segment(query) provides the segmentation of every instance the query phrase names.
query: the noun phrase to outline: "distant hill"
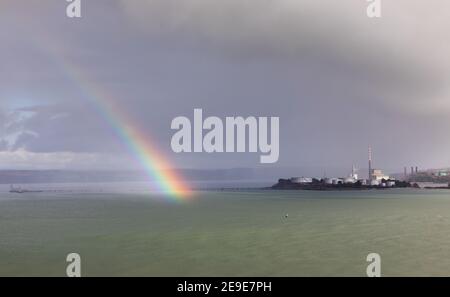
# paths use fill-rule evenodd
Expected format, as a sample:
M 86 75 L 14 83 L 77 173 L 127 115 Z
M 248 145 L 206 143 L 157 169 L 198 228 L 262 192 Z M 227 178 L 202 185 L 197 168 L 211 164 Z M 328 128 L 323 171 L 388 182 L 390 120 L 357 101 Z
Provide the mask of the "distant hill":
M 148 181 L 149 178 L 145 171 L 107 171 L 95 170 L 91 171 L 63 170 L 0 170 L 0 184 L 15 184 L 38 183 L 78 183 L 101 182 L 123 182 Z M 296 176 L 302 176 L 323 177 L 325 170 L 322 168 L 309 167 L 295 168 L 262 167 L 258 168 L 242 168 L 220 169 L 181 169 L 177 170 L 187 181 L 232 181 L 241 180 L 272 181 L 275 183 L 279 178 L 288 178 Z M 332 168 L 327 170 L 330 176 L 339 176 L 339 172 L 346 172 L 345 169 Z
M 0 184 L 16 184 L 39 183 L 78 183 L 101 182 L 122 182 L 149 181 L 148 175 L 142 171 L 82 171 L 60 170 L 4 170 L 0 172 Z M 252 169 L 237 169 L 198 170 L 194 169 L 188 169 L 178 170 L 183 177 L 187 180 L 196 181 L 223 180 L 259 179 Z

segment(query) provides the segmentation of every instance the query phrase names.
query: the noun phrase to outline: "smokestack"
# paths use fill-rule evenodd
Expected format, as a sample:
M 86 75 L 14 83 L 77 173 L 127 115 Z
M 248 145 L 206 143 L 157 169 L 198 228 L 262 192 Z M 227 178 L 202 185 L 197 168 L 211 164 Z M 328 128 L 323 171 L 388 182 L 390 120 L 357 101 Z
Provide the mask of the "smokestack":
M 368 179 L 369 181 L 372 180 L 372 150 L 370 146 L 369 145 L 368 152 L 368 162 L 369 170 Z
M 418 171 L 418 166 L 416 166 L 415 168 L 415 172 L 417 175 Z

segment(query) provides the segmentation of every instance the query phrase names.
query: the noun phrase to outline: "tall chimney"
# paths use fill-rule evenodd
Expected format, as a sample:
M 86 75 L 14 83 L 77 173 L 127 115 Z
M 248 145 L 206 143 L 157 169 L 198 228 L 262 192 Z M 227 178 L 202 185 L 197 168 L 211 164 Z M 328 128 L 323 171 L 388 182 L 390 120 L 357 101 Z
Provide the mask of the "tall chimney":
M 417 175 L 418 171 L 418 166 L 416 166 L 415 168 L 415 172 Z
M 372 150 L 370 146 L 369 145 L 368 152 L 368 164 L 369 168 L 368 171 L 369 169 L 368 180 L 371 181 L 372 179 Z

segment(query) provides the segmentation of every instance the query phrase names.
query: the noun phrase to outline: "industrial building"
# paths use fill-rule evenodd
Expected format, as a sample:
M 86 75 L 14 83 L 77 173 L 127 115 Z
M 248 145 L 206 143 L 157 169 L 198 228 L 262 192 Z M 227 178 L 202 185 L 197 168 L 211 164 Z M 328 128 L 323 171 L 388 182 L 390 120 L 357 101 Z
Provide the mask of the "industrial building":
M 324 177 L 320 182 L 326 185 L 354 184 L 358 183 L 360 185 L 367 186 L 394 187 L 396 186 L 396 182 L 393 178 L 392 180 L 389 175 L 384 174 L 382 170 L 373 168 L 372 150 L 369 146 L 368 164 L 369 166 L 368 179 L 359 179 L 358 176 L 356 167 L 353 164 L 351 172 L 347 177 L 340 178 L 334 177 L 330 178 Z M 294 184 L 312 184 L 314 181 L 314 179 L 310 177 L 293 177 L 288 180 Z
M 390 178 L 389 176 L 384 174 L 382 170 L 378 169 L 373 169 L 372 166 L 372 150 L 370 146 L 369 149 L 369 156 L 368 160 L 369 168 L 369 175 L 368 173 L 369 184 L 374 185 L 379 185 L 383 179 L 386 180 L 390 180 Z
M 383 170 L 376 169 L 372 169 L 371 175 L 370 176 L 370 180 L 374 180 L 381 181 L 384 179 L 385 180 L 389 180 L 390 178 L 389 176 L 384 174 L 382 171 Z

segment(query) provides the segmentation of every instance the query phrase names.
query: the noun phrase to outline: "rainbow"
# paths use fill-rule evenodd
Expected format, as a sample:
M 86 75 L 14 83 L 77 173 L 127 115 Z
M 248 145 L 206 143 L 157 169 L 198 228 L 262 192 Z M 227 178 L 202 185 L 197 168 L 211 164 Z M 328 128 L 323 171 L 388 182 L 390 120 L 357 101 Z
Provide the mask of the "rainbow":
M 104 89 L 97 85 L 92 84 L 80 68 L 63 57 L 63 55 L 51 55 L 59 57 L 57 61 L 60 67 L 62 67 L 68 78 L 78 86 L 82 94 L 113 129 L 120 140 L 124 143 L 128 150 L 142 166 L 148 176 L 150 181 L 154 181 L 158 187 L 158 192 L 165 194 L 174 201 L 187 201 L 191 196 L 191 191 L 182 177 L 178 174 L 160 151 L 159 151 L 146 134 L 139 130 L 137 125 L 118 103 L 116 99 Z

